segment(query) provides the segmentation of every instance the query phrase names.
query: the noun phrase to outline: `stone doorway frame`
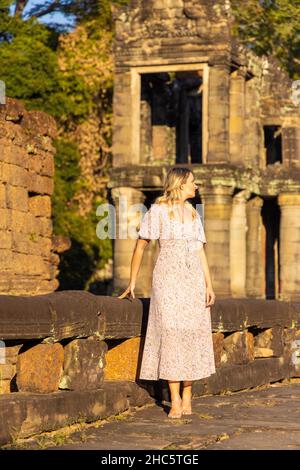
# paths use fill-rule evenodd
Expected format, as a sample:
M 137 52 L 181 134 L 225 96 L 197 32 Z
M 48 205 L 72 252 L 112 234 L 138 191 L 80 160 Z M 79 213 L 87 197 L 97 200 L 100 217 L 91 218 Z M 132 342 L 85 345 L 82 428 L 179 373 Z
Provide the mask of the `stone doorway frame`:
M 202 62 L 196 62 L 198 63 L 182 64 L 154 65 L 144 66 L 132 66 L 130 70 L 131 78 L 131 84 L 130 88 L 131 96 L 131 113 L 132 119 L 131 124 L 131 134 L 132 150 L 131 161 L 135 164 L 140 164 L 140 130 L 141 122 L 140 118 L 141 112 L 140 106 L 141 102 L 141 75 L 148 73 L 173 72 L 188 71 L 202 71 L 203 84 L 202 121 L 202 164 L 207 163 L 208 141 L 208 107 L 209 73 L 209 64 Z

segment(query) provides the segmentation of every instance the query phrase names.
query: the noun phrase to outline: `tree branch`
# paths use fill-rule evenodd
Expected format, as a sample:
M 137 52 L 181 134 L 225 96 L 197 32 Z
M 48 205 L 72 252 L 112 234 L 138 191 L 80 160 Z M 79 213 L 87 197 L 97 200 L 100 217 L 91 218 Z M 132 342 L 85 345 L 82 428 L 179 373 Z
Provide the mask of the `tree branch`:
M 29 16 L 33 16 L 37 18 L 38 18 L 53 12 L 59 7 L 60 1 L 58 0 L 54 0 L 53 3 L 50 4 L 45 8 L 41 10 L 37 9 L 39 8 L 34 8 L 29 12 Z
M 17 0 L 14 14 L 17 16 L 21 16 L 28 2 L 28 0 Z

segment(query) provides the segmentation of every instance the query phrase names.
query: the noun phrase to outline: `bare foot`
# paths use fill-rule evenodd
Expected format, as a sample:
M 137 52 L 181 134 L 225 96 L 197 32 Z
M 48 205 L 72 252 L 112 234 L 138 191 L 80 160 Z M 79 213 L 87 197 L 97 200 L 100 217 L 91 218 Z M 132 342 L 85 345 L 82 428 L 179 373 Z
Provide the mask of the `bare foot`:
M 182 414 L 185 415 L 191 415 L 192 413 L 191 405 L 191 401 L 190 399 L 188 400 L 182 400 Z
M 168 415 L 168 418 L 181 418 L 182 414 L 182 408 L 181 399 L 177 399 L 179 400 L 172 401 L 171 404 L 171 409 Z

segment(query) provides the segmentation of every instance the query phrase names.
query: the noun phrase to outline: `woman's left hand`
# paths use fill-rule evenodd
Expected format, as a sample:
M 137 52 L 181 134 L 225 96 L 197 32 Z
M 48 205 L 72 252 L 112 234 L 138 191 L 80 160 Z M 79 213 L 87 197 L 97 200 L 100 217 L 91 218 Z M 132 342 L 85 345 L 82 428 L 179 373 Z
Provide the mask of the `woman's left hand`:
M 215 301 L 216 296 L 215 295 L 213 290 L 211 286 L 207 286 L 206 289 L 206 307 L 213 305 Z

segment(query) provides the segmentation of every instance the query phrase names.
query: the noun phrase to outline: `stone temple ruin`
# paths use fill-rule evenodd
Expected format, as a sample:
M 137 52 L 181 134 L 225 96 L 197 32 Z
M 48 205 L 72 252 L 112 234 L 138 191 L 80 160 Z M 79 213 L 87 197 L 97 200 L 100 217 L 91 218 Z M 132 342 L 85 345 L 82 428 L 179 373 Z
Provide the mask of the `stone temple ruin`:
M 58 238 L 53 236 L 51 213 L 51 197 L 53 193 L 54 157 L 55 149 L 52 142 L 57 132 L 55 121 L 51 116 L 39 111 L 27 111 L 22 103 L 16 99 L 7 98 L 6 103 L 0 105 L 0 295 L 9 294 L 15 296 L 45 294 L 56 290 L 59 284 L 57 279 L 59 260 L 58 252 L 64 251 L 59 249 Z
M 232 20 L 229 1 L 193 0 L 132 0 L 130 6 L 116 12 L 114 119 L 113 165 L 110 184 L 112 200 L 117 210 L 121 196 L 127 198 L 127 204 L 143 203 L 148 207 L 161 192 L 165 174 L 170 166 L 181 165 L 192 167 L 201 198 L 191 202 L 204 204 L 204 226 L 207 238 L 206 250 L 216 296 L 221 297 L 276 299 L 284 300 L 300 298 L 300 106 L 292 101 L 292 82 L 273 57 L 259 57 L 243 46 L 232 36 L 230 26 Z M 121 290 L 128 285 L 131 257 L 135 243 L 134 239 L 121 239 L 117 236 L 114 242 L 114 287 Z M 138 294 L 149 295 L 152 271 L 158 245 L 152 241 L 146 251 L 139 275 Z M 117 218 L 117 229 L 121 223 Z

